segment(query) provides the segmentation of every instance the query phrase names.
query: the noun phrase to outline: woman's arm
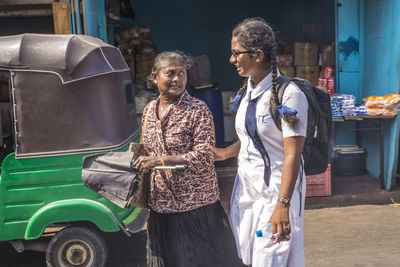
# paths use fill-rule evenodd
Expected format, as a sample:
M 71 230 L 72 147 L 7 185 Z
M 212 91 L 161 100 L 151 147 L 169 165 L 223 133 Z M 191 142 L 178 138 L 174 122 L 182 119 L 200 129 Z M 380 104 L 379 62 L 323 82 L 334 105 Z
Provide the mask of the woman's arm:
M 191 120 L 191 133 L 193 142 L 193 146 L 191 150 L 184 154 L 180 155 L 183 159 L 188 168 L 192 172 L 199 173 L 208 172 L 213 165 L 214 157 L 211 147 L 215 145 L 215 131 L 214 126 L 213 117 L 211 112 L 205 104 L 202 104 L 195 112 Z
M 139 170 L 137 171 L 145 173 L 157 166 L 162 166 L 163 164 L 167 166 L 170 166 L 182 164 L 186 164 L 186 162 L 183 158 L 182 156 L 176 155 L 161 155 L 159 156 L 142 156 L 137 159 L 134 163 L 134 166 Z
M 214 124 L 212 114 L 204 103 L 204 106 L 196 110 L 191 120 L 192 122 L 190 127 L 193 140 L 193 146 L 191 150 L 186 153 L 179 155 L 168 155 L 146 156 L 139 157 L 134 163 L 135 167 L 141 172 L 147 172 L 156 166 L 185 164 L 193 171 L 200 173 L 208 169 L 212 166 L 214 159 L 214 155 L 211 149 L 215 142 Z
M 290 200 L 292 196 L 297 179 L 301 161 L 301 155 L 304 145 L 305 137 L 301 136 L 294 136 L 290 137 L 284 138 L 284 152 L 285 158 L 282 173 L 281 184 L 278 198 L 285 198 Z M 272 222 L 272 233 L 278 232 L 281 240 L 282 240 L 290 233 L 291 229 L 289 218 L 289 205 L 286 205 L 281 202 L 277 202 L 277 204 L 269 221 Z
M 214 145 L 211 149 L 213 152 L 215 157 L 215 161 L 222 161 L 228 159 L 228 158 L 237 157 L 239 153 L 240 149 L 240 141 L 238 141 L 233 144 L 225 148 L 216 148 Z

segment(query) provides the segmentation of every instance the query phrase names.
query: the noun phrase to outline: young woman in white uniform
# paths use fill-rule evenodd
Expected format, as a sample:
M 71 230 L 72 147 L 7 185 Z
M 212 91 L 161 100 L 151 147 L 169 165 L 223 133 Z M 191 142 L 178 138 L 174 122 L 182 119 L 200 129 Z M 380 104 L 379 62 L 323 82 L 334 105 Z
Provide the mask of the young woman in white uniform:
M 303 229 L 303 221 L 305 189 L 305 176 L 302 166 L 302 159 L 301 155 L 306 134 L 308 104 L 304 94 L 293 82 L 288 85 L 283 96 L 282 105 L 297 111 L 297 114 L 285 114 L 281 117 L 282 132 L 276 127 L 270 113 L 270 105 L 276 109 L 278 85 L 276 79 L 280 75 L 276 65 L 276 45 L 274 33 L 270 26 L 261 18 L 251 18 L 243 21 L 234 29 L 231 44 L 232 53 L 230 61 L 237 69 L 239 76 L 248 77 L 244 92 L 237 112 L 235 126 L 240 141 L 226 148 L 214 148 L 216 160 L 223 160 L 234 156 L 238 156 L 238 170 L 231 198 L 230 217 L 231 226 L 235 237 L 239 255 L 244 263 L 254 267 L 277 266 L 304 266 Z M 252 120 L 262 144 L 268 155 L 263 157 L 261 153 L 249 135 Z M 265 229 L 268 223 L 272 223 L 272 234 L 278 233 L 280 242 L 270 243 L 271 235 L 256 236 L 256 230 Z

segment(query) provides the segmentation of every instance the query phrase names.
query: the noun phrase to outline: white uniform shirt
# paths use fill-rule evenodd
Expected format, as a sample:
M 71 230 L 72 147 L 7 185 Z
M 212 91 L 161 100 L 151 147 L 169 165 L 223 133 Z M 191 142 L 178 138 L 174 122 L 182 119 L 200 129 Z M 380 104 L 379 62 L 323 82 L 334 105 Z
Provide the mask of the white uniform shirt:
M 282 104 L 296 110 L 299 121 L 297 128 L 293 130 L 282 118 L 282 132 L 277 128 L 271 116 L 270 111 L 271 83 L 271 74 L 268 74 L 254 89 L 249 78 L 248 91 L 251 91 L 251 95 L 252 99 L 259 97 L 257 101 L 256 115 L 257 119 L 257 131 L 265 149 L 267 150 L 270 160 L 271 170 L 270 188 L 277 193 L 279 190 L 282 170 L 284 161 L 283 138 L 294 136 L 306 136 L 308 106 L 306 96 L 294 83 L 290 83 L 286 89 L 282 100 Z M 238 156 L 238 165 L 239 169 L 255 171 L 255 172 L 264 173 L 264 162 L 259 152 L 255 147 L 245 128 L 245 118 L 250 94 L 248 92 L 241 102 L 236 116 L 235 127 L 241 143 L 240 152 Z M 256 179 L 257 180 L 253 180 L 255 189 L 259 192 L 263 191 L 267 189 L 263 179 Z

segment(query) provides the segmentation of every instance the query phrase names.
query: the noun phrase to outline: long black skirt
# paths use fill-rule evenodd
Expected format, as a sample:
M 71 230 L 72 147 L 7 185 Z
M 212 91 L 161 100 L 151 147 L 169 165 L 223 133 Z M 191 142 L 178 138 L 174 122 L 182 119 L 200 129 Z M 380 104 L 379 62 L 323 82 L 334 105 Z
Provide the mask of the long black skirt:
M 220 201 L 188 212 L 163 214 L 151 211 L 148 221 L 147 256 L 147 266 L 152 267 L 228 267 L 244 266 L 237 255 L 237 251 L 233 235 L 230 227 L 228 218 L 221 205 Z

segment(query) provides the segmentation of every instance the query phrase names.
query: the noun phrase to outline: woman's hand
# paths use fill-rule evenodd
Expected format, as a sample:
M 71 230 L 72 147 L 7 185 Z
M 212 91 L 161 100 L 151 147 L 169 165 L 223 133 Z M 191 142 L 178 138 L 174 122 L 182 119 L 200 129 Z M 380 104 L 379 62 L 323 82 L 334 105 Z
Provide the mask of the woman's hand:
M 214 160 L 217 161 L 221 161 L 226 160 L 226 156 L 225 149 L 223 148 L 218 148 L 214 146 L 212 146 L 211 149 L 214 154 Z
M 240 141 L 238 141 L 233 144 L 225 148 L 217 148 L 214 146 L 211 147 L 211 149 L 214 154 L 214 160 L 217 161 L 222 161 L 232 157 L 237 157 L 239 153 L 240 147 Z
M 271 217 L 268 222 L 272 222 L 272 234 L 278 233 L 279 235 L 279 240 L 281 241 L 285 240 L 287 236 L 291 233 L 291 227 L 289 217 L 289 207 L 284 204 L 278 201 L 276 205 Z
M 162 165 L 162 163 L 158 156 L 140 156 L 133 164 L 138 171 L 142 173 L 146 173 L 156 166 L 158 166 Z

